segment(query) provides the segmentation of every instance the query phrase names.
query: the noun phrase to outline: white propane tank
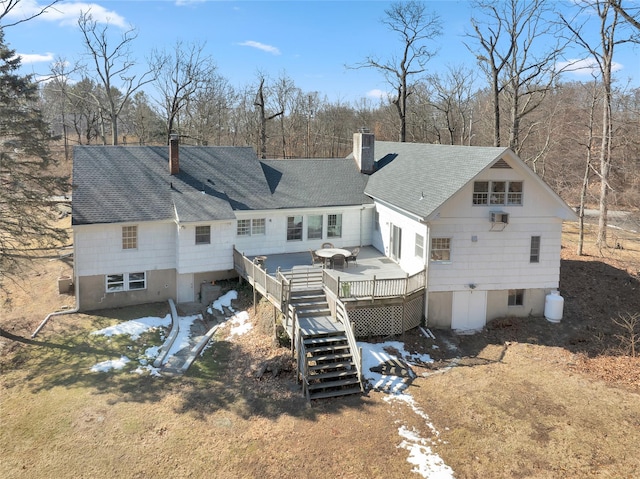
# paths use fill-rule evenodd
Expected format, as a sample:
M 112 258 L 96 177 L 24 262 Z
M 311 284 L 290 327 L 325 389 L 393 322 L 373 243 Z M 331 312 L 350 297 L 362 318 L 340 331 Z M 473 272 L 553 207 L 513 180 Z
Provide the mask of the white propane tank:
M 555 291 L 551 291 L 545 298 L 545 302 L 544 315 L 546 319 L 550 322 L 554 323 L 558 323 L 561 321 L 563 314 L 564 299 L 557 290 Z

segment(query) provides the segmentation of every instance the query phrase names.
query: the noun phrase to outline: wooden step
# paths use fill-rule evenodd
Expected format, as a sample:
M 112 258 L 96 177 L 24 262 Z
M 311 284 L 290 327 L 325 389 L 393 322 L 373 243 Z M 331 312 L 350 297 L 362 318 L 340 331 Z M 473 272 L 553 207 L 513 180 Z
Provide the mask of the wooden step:
M 359 387 L 355 387 L 353 388 L 348 388 L 336 390 L 322 391 L 316 391 L 312 393 L 309 390 L 310 399 L 321 399 L 333 397 L 343 396 L 348 395 L 359 394 L 363 393 Z
M 359 383 L 357 378 L 351 378 L 347 379 L 332 381 L 313 383 L 308 384 L 307 386 L 310 391 L 322 389 L 336 388 L 340 388 L 346 386 L 352 386 Z
M 357 371 L 355 367 L 351 370 L 341 370 L 319 373 L 309 374 L 308 379 L 309 382 L 314 381 L 324 381 L 325 379 L 342 378 L 357 376 Z
M 314 359 L 318 354 L 316 353 L 334 353 L 339 350 L 350 350 L 350 346 L 347 344 L 326 344 L 322 345 L 306 347 L 306 352 L 313 356 L 309 359 Z
M 306 347 L 313 347 L 322 345 L 345 344 L 347 343 L 347 339 L 342 332 L 337 335 L 321 337 L 309 337 L 304 339 L 304 343 Z
M 314 356 L 308 359 L 309 361 L 313 361 L 317 364 L 322 361 L 346 360 L 345 359 L 351 360 L 353 354 L 349 353 L 326 354 L 324 355 Z
M 312 365 L 308 365 L 307 368 L 310 372 L 324 371 L 329 369 L 342 370 L 351 370 L 346 368 L 351 368 L 355 371 L 355 367 L 351 361 L 338 361 L 338 362 L 319 364 Z

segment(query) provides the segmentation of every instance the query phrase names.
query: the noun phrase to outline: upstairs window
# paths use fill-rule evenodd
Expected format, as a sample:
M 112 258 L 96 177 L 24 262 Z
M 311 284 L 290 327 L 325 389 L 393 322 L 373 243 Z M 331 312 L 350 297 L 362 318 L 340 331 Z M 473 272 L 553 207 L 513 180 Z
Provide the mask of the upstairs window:
M 451 255 L 451 238 L 431 238 L 431 261 L 450 261 Z
M 523 181 L 475 181 L 472 202 L 473 205 L 523 205 Z
M 137 226 L 122 226 L 122 249 L 137 249 Z
M 266 222 L 264 218 L 260 218 L 256 219 L 252 219 L 251 224 L 251 234 L 252 236 L 259 235 L 264 235 L 266 232 Z
M 211 230 L 209 225 L 204 226 L 196 226 L 195 231 L 195 244 L 198 245 L 206 244 L 210 244 L 211 236 Z
M 415 237 L 415 256 L 420 258 L 424 258 L 424 237 L 416 232 Z
M 540 259 L 540 252 L 541 236 L 532 236 L 530 244 L 530 263 L 539 263 Z
M 328 223 L 327 234 L 328 238 L 338 238 L 342 237 L 342 214 L 328 214 Z
M 237 236 L 250 236 L 251 232 L 251 220 L 247 219 L 240 219 L 238 220 L 237 221 Z

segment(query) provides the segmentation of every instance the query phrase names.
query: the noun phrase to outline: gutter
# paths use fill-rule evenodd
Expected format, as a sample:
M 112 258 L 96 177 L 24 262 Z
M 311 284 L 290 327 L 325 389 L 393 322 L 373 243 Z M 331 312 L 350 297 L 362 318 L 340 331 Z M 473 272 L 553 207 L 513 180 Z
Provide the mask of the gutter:
M 77 313 L 79 310 L 79 282 L 75 280 L 74 276 L 74 292 L 76 300 L 75 301 L 75 306 L 73 309 L 53 312 L 48 314 L 32 334 L 31 337 L 33 340 L 37 335 L 44 327 L 47 324 L 51 317 Z

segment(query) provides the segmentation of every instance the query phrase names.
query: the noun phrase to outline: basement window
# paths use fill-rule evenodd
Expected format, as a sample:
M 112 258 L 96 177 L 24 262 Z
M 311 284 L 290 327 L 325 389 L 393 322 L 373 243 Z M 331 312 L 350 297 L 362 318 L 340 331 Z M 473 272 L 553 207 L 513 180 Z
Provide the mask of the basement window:
M 137 290 L 146 289 L 146 272 L 138 272 L 136 273 L 130 273 L 112 274 L 106 276 L 106 291 L 110 293 L 113 292 L 119 292 Z
M 510 289 L 508 292 L 508 306 L 523 306 L 524 293 L 524 289 Z

